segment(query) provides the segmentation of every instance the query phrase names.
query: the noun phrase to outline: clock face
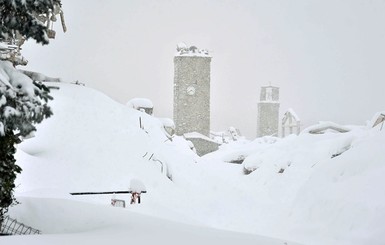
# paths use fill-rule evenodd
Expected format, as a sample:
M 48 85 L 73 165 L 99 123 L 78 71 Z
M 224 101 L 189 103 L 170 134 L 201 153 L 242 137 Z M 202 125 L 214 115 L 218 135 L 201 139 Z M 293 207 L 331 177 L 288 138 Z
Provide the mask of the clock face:
M 196 87 L 190 86 L 187 88 L 187 94 L 190 95 L 194 95 L 196 91 L 195 88 Z

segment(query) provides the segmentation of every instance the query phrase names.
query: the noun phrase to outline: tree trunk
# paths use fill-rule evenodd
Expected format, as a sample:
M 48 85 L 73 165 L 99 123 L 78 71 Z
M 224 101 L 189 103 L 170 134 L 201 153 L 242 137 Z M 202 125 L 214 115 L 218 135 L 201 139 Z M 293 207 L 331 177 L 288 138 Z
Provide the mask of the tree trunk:
M 16 160 L 14 157 L 16 150 L 15 145 L 20 142 L 17 136 L 11 131 L 7 131 L 4 136 L 0 136 L 0 181 L 1 185 L 0 196 L 0 221 L 4 221 L 4 216 L 10 206 L 16 201 L 13 195 L 15 184 L 16 175 L 21 172 L 21 168 L 16 164 Z

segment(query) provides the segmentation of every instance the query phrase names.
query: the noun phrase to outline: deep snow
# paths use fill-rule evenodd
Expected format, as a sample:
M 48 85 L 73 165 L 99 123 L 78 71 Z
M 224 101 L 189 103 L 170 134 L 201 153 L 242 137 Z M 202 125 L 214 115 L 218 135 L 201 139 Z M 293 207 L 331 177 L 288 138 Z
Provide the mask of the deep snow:
M 326 133 L 322 135 L 313 135 L 306 133 L 281 139 L 265 137 L 250 141 L 243 139 L 221 146 L 220 150 L 200 158 L 190 151 L 188 142 L 177 136 L 171 143 L 163 132 L 161 120 L 117 103 L 101 93 L 86 87 L 60 83 L 60 90 L 53 90 L 54 100 L 51 104 L 55 115 L 38 126 L 36 137 L 25 141 L 18 147 L 17 160 L 24 170 L 17 180 L 18 186 L 16 193 L 21 203 L 10 210 L 11 216 L 42 231 L 46 235 L 36 236 L 0 238 L 3 244 L 9 244 L 29 242 L 39 244 L 81 244 L 85 241 L 100 244 L 129 240 L 151 244 L 155 243 L 186 244 L 237 243 L 244 244 L 295 244 L 292 240 L 302 244 L 385 244 L 385 191 L 381 188 L 385 183 L 384 153 L 385 133 L 380 127 L 356 126 L 346 133 Z M 142 194 L 142 205 L 129 205 L 126 209 L 110 207 L 111 195 L 85 196 L 70 196 L 70 192 L 128 190 L 131 179 L 139 179 L 146 185 L 147 193 Z M 243 164 L 230 164 L 230 160 L 245 158 Z M 115 195 L 115 197 L 129 202 L 129 195 Z M 143 130 L 139 126 L 139 116 L 144 126 Z M 248 176 L 244 174 L 245 170 L 252 171 Z M 270 240 L 259 235 L 276 238 Z

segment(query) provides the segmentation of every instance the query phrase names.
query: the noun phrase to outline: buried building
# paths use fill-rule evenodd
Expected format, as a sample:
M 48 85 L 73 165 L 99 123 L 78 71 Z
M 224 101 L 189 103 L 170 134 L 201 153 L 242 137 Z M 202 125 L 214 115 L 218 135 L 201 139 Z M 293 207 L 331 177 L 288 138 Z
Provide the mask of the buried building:
M 300 126 L 301 122 L 299 117 L 298 116 L 291 107 L 285 113 L 282 119 L 282 137 L 285 137 L 289 135 L 294 134 L 299 135 L 300 133 Z
M 146 98 L 134 98 L 130 100 L 129 100 L 126 105 L 131 108 L 148 114 L 151 115 L 153 115 L 153 109 L 154 107 L 152 101 Z

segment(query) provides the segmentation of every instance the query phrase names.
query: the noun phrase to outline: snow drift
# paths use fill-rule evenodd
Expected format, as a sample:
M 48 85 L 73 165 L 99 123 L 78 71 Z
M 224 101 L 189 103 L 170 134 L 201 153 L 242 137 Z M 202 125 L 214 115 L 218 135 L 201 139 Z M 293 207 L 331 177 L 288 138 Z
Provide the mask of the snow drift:
M 40 229 L 46 234 L 56 234 L 25 238 L 15 237 L 1 239 L 7 243 L 28 241 L 40 244 L 81 243 L 88 239 L 96 244 L 127 239 L 147 244 L 159 241 L 173 244 L 188 243 L 228 243 L 238 241 L 243 244 L 290 244 L 294 241 L 303 244 L 383 244 L 385 240 L 385 194 L 381 187 L 385 184 L 385 155 L 383 151 L 385 132 L 379 127 L 351 127 L 344 133 L 327 132 L 315 135 L 305 132 L 297 136 L 290 136 L 283 139 L 268 137 L 250 141 L 243 139 L 224 145 L 216 152 L 200 157 L 191 151 L 188 143 L 183 138 L 175 137 L 171 141 L 164 132 L 162 120 L 119 104 L 97 91 L 82 86 L 59 84 L 60 89 L 53 91 L 54 100 L 52 104 L 54 116 L 38 126 L 36 137 L 26 141 L 19 146 L 17 160 L 24 170 L 17 180 L 17 195 L 22 203 L 11 209 L 10 214 L 24 223 Z M 125 209 L 110 207 L 111 195 L 87 196 L 70 196 L 69 192 L 129 190 L 131 179 L 140 179 L 144 184 L 148 193 L 143 194 L 141 205 L 130 205 Z M 243 164 L 228 163 L 241 157 Z M 272 236 L 278 240 L 263 238 L 256 235 Z M 129 196 L 115 196 L 128 202 Z M 225 230 L 230 232 L 212 230 L 207 227 Z M 139 117 L 144 127 L 139 127 Z

